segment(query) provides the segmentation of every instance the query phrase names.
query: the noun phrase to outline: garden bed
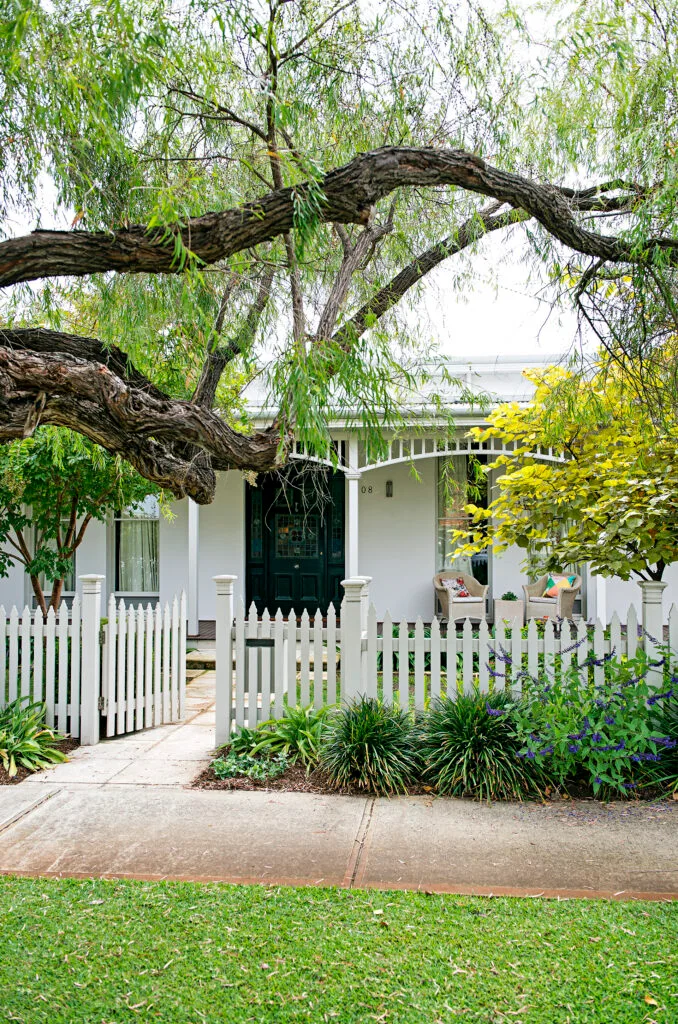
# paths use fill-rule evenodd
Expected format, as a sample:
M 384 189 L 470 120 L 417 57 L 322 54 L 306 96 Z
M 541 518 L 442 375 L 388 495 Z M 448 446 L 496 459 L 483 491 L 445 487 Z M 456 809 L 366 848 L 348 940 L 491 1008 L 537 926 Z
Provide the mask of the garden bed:
M 258 780 L 242 776 L 222 779 L 217 777 L 211 765 L 202 771 L 193 781 L 192 788 L 207 790 L 238 791 L 268 791 L 306 793 L 328 795 L 375 796 L 357 786 L 341 788 L 334 787 L 320 768 L 307 773 L 301 765 L 291 764 L 279 778 Z M 625 799 L 618 794 L 604 800 L 594 794 L 591 788 L 583 784 L 570 786 L 567 793 L 554 790 L 545 793 L 542 799 L 526 797 L 523 802 L 567 805 L 584 802 L 634 804 L 678 801 L 678 793 L 673 795 L 655 787 L 634 793 Z M 460 799 L 439 795 L 431 786 L 415 785 L 406 788 L 402 796 L 427 796 L 439 799 Z M 470 800 L 474 797 L 461 797 Z
M 0 761 L 0 785 L 14 785 L 20 783 L 30 776 L 36 774 L 41 774 L 43 772 L 35 773 L 19 765 L 16 775 L 11 778 Z M 68 737 L 53 744 L 54 748 L 66 754 L 71 752 L 80 746 L 79 741 L 72 738 Z M 50 770 L 47 768 L 42 770 L 44 771 Z M 48 767 L 55 767 L 53 765 Z
M 307 772 L 301 764 L 292 764 L 277 778 L 262 780 L 252 779 L 245 776 L 239 776 L 222 779 L 217 777 L 211 765 L 202 771 L 192 783 L 192 788 L 212 790 L 270 791 L 297 792 L 321 794 L 365 796 L 374 795 L 356 787 L 337 788 L 330 783 L 325 773 L 320 768 Z M 406 795 L 431 795 L 431 788 L 419 786 L 408 787 Z

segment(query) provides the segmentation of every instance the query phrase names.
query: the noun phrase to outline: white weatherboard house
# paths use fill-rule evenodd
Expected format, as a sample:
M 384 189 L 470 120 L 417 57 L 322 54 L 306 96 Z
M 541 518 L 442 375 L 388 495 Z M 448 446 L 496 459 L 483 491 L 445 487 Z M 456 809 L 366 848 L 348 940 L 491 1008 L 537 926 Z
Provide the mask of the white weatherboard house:
M 423 397 L 410 405 L 412 429 L 393 440 L 388 460 L 367 465 L 357 432 L 338 420 L 333 426 L 340 468 L 324 470 L 321 488 L 300 451 L 293 457 L 286 487 L 274 478 L 263 478 L 253 488 L 238 471 L 220 473 L 214 503 L 200 508 L 189 499 L 174 503 L 171 521 L 160 516 L 155 501 L 148 501 L 142 515 L 130 516 L 124 509 L 107 524 L 92 522 L 75 557 L 72 587 L 81 574 L 105 573 L 104 603 L 112 593 L 135 602 L 164 602 L 185 589 L 188 600 L 188 636 L 214 640 L 215 574 L 237 574 L 235 597 L 264 610 L 324 612 L 331 601 L 338 608 L 342 595 L 341 580 L 348 577 L 371 576 L 370 597 L 380 616 L 388 610 L 394 620 L 430 620 L 436 611 L 432 578 L 437 571 L 453 566 L 468 571 L 469 566 L 455 560 L 449 541 L 450 524 L 459 516 L 460 508 L 447 508 L 439 486 L 444 466 L 451 459 L 455 479 L 465 480 L 469 452 L 482 461 L 492 461 L 492 453 L 465 438 L 468 429 L 485 421 L 480 407 L 461 404 L 450 395 L 458 431 L 455 441 L 443 440 Z M 492 403 L 529 400 L 533 388 L 522 375 L 523 368 L 545 365 L 546 360 L 531 356 L 450 363 L 450 372 L 473 389 L 491 396 Z M 581 594 L 574 615 L 608 622 L 615 611 L 624 618 L 631 602 L 640 613 L 641 593 L 636 583 L 597 578 L 584 568 Z M 473 559 L 472 573 L 489 586 L 488 612 L 492 616 L 492 600 L 511 590 L 522 597 L 524 551 L 512 549 L 500 555 L 491 554 Z M 0 582 L 0 605 L 22 607 L 32 600 L 26 576 L 19 566 Z M 666 574 L 665 612 L 678 597 L 678 566 L 671 566 Z M 251 405 L 255 420 L 262 425 L 271 418 L 253 394 Z

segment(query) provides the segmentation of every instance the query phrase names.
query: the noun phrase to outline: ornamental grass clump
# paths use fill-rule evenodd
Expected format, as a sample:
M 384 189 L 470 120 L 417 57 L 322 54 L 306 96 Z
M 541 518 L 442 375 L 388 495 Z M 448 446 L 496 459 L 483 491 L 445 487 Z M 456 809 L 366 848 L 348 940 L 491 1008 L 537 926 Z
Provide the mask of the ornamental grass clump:
M 327 722 L 329 707 L 315 708 L 311 706 L 303 707 L 298 705 L 285 707 L 282 719 L 271 719 L 263 723 L 251 735 L 253 741 L 249 751 L 254 755 L 262 754 L 268 756 L 280 753 L 284 754 L 291 763 L 300 762 L 309 771 L 317 766 L 321 741 Z
M 423 724 L 421 754 L 425 763 L 424 777 L 441 795 L 458 797 L 467 796 L 482 799 L 518 799 L 543 792 L 549 780 L 542 766 L 518 757 L 522 744 L 516 733 L 514 714 L 517 705 L 508 693 L 500 692 L 490 695 L 475 692 L 436 700 Z
M 645 762 L 644 766 L 649 785 L 657 785 L 667 789 L 674 794 L 678 794 L 678 689 L 674 694 L 655 703 L 650 718 L 651 738 L 659 748 L 659 761 Z
M 385 795 L 407 792 L 408 787 L 418 780 L 420 772 L 420 761 L 413 721 L 407 712 L 365 697 L 343 707 L 331 716 L 320 749 L 320 762 L 330 781 L 337 788 L 356 788 L 376 794 Z
M 0 760 L 9 777 L 14 778 L 20 766 L 32 772 L 69 760 L 67 755 L 56 746 L 63 736 L 45 724 L 45 705 L 39 702 L 31 702 L 29 697 L 23 696 L 8 704 L 0 713 Z
M 521 758 L 545 765 L 564 789 L 573 783 L 590 785 L 595 795 L 631 795 L 649 780 L 648 766 L 659 764 L 669 750 L 675 748 L 675 740 L 653 728 L 652 719 L 656 718 L 664 702 L 671 700 L 678 691 L 678 679 L 674 675 L 659 691 L 648 684 L 648 674 L 652 668 L 664 668 L 664 660 L 653 662 L 642 652 L 632 659 L 616 660 L 613 652 L 601 659 L 587 658 L 581 665 L 573 664 L 559 675 L 547 672 L 536 678 L 523 675 L 524 701 L 516 715 L 517 729 L 522 741 Z M 596 683 L 596 668 L 603 669 L 603 678 Z

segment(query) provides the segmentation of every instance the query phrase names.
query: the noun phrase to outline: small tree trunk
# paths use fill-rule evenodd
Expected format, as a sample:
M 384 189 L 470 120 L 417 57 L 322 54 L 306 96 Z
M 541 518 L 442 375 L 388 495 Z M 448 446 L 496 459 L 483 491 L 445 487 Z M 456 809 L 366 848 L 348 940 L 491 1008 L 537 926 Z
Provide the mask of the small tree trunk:
M 38 605 L 42 612 L 44 618 L 46 618 L 48 609 L 46 604 L 44 594 L 38 575 L 31 574 L 30 578 L 34 594 Z
M 50 608 L 53 608 L 56 614 L 60 602 L 62 593 L 64 580 L 62 578 L 53 581 L 50 603 Z

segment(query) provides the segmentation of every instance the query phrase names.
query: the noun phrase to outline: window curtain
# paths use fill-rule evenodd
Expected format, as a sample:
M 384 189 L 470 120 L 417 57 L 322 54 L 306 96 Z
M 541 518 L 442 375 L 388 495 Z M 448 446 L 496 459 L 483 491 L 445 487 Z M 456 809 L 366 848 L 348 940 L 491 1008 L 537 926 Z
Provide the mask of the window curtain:
M 154 593 L 158 591 L 158 521 L 146 519 L 124 519 L 119 521 L 118 574 L 118 589 L 123 592 L 144 593 Z
M 440 460 L 438 479 L 438 571 L 455 569 L 472 575 L 472 565 L 470 556 L 459 556 L 455 554 L 457 544 L 452 539 L 452 534 L 455 529 L 462 529 L 467 525 L 468 519 L 463 507 L 468 504 L 467 485 L 467 455 L 458 455 Z

